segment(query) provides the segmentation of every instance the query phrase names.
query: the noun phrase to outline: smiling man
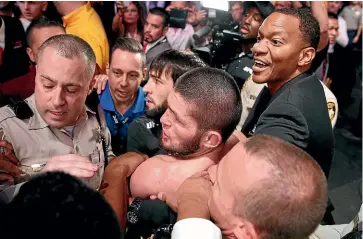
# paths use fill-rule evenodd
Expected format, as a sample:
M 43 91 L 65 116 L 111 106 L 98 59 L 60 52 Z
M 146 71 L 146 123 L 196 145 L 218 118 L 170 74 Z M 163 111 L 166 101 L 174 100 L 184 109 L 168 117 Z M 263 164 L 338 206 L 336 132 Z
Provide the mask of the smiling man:
M 296 9 L 281 9 L 270 15 L 260 27 L 257 41 L 252 50 L 255 62 L 253 69 L 252 80 L 259 84 L 267 83 L 257 99 L 255 104 L 248 117 L 242 131 L 247 137 L 256 134 L 266 134 L 278 137 L 299 147 L 311 155 L 320 165 L 328 177 L 332 160 L 334 145 L 334 140 L 323 87 L 316 76 L 308 71 L 315 56 L 320 37 L 319 23 L 315 19 L 308 11 Z

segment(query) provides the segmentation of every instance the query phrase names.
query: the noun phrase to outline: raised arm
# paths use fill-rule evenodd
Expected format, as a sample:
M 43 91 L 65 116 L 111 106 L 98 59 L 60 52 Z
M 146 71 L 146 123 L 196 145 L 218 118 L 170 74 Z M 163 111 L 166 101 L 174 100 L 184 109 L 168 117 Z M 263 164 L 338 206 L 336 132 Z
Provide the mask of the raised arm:
M 316 18 L 319 23 L 320 27 L 320 39 L 317 51 L 318 52 L 325 48 L 327 45 L 329 41 L 328 32 L 328 16 L 326 7 L 324 1 L 312 1 L 311 3 L 311 7 L 312 15 Z

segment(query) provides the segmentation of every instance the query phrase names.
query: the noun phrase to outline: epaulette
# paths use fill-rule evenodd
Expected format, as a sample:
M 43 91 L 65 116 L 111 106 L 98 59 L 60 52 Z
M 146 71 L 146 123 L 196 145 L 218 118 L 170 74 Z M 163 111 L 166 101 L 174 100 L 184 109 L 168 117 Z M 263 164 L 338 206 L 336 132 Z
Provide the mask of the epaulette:
M 1 120 L 3 120 L 10 117 L 16 117 L 23 120 L 24 119 L 28 119 L 33 116 L 33 112 L 27 102 L 20 97 L 16 96 L 6 96 L 2 95 L 2 103 L 6 103 L 8 107 L 4 107 L 2 111 L 1 112 Z M 7 109 L 8 108 L 8 110 L 4 110 Z

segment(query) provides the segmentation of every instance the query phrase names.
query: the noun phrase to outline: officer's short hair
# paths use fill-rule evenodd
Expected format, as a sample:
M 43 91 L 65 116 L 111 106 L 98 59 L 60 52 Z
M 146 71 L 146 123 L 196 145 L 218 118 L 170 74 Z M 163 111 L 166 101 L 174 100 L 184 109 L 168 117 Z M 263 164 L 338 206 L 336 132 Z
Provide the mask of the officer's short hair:
M 155 57 L 151 63 L 149 71 L 150 72 L 158 77 L 159 77 L 164 73 L 166 75 L 171 77 L 174 84 L 178 78 L 185 73 L 189 71 L 198 67 L 206 67 L 206 64 L 195 54 L 191 52 L 182 51 L 174 50 L 168 50 Z
M 53 21 L 44 16 L 43 16 L 38 19 L 32 21 L 30 25 L 28 27 L 26 31 L 26 41 L 28 46 L 30 47 L 32 42 L 32 34 L 34 29 L 48 28 L 51 27 L 57 27 L 61 29 L 66 33 L 64 26 L 60 23 L 56 21 Z
M 311 13 L 309 9 L 308 9 L 283 8 L 285 9 L 280 9 L 275 11 L 275 12 L 295 17 L 299 20 L 299 29 L 303 37 L 303 40 L 316 50 L 317 50 L 318 45 L 320 40 L 320 27 L 318 22 L 315 18 Z
M 120 37 L 116 39 L 112 47 L 111 46 L 110 59 L 110 64 L 111 62 L 113 53 L 118 49 L 120 50 L 127 51 L 133 53 L 140 54 L 142 58 L 142 67 L 146 66 L 145 65 L 146 60 L 146 56 L 142 46 L 141 45 L 137 40 L 130 38 L 124 37 Z
M 317 162 L 307 153 L 294 145 L 284 141 L 278 138 L 267 135 L 254 135 L 246 140 L 243 144 L 246 155 L 250 160 L 255 162 L 262 161 L 271 171 L 266 178 L 261 180 L 249 188 L 235 190 L 235 203 L 233 211 L 237 217 L 247 219 L 263 235 L 265 239 L 273 239 L 308 238 L 314 231 L 323 218 L 326 210 L 326 203 L 328 198 L 327 181 L 324 173 Z M 244 182 L 236 182 L 237 185 Z
M 80 38 L 76 36 L 69 34 L 64 34 L 58 35 L 52 37 L 48 39 L 41 45 L 38 55 L 39 60 L 45 48 L 50 47 L 56 50 L 58 54 L 65 58 L 72 59 L 76 58 L 84 60 L 85 70 L 86 75 L 87 73 L 87 78 L 91 79 L 94 75 L 96 64 L 96 57 L 91 47 L 87 42 Z
M 59 239 L 70 238 L 74 239 L 85 238 L 92 238 L 96 239 L 100 238 L 121 239 L 123 235 L 117 219 L 113 210 L 101 194 L 85 185 L 81 180 L 62 172 L 50 172 L 38 176 L 26 183 L 20 188 L 19 192 L 10 204 L 6 205 L 0 219 L 3 235 L 7 235 L 6 230 L 11 238 L 17 239 L 28 238 L 36 238 L 43 239 L 50 238 Z
M 242 105 L 239 89 L 232 76 L 222 70 L 208 67 L 203 67 L 191 70 L 179 77 L 175 84 L 174 90 L 187 102 L 191 105 L 191 116 L 197 121 L 199 129 L 203 131 L 211 130 L 220 131 L 222 138 L 222 142 L 224 142 L 228 139 L 235 129 L 241 117 Z
M 169 26 L 170 15 L 169 14 L 165 9 L 157 7 L 150 9 L 149 12 L 150 14 L 157 15 L 163 18 L 163 27 L 165 27 Z

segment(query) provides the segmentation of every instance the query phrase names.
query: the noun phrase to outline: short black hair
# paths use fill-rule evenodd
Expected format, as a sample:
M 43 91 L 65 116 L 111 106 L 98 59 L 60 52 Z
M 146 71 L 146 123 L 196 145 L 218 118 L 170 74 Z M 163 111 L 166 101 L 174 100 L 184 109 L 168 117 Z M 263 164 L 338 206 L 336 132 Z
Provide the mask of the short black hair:
M 62 172 L 50 172 L 37 176 L 23 185 L 20 189 L 18 194 L 9 204 L 5 206 L 0 217 L 1 226 L 3 226 L 2 235 L 8 235 L 12 236 L 7 238 L 21 239 L 26 237 L 44 239 L 49 238 L 60 239 L 69 238 L 73 239 L 84 238 L 102 238 L 119 239 L 124 237 L 117 219 L 113 210 L 101 194 L 85 185 L 81 180 Z
M 26 38 L 27 46 L 31 47 L 32 36 L 33 30 L 36 29 L 54 27 L 58 27 L 60 28 L 66 33 L 64 26 L 60 23 L 56 21 L 51 20 L 44 16 L 43 16 L 38 19 L 32 21 L 30 25 L 28 27 L 26 31 Z
M 163 27 L 165 27 L 169 26 L 170 15 L 165 9 L 157 7 L 150 9 L 149 12 L 150 13 L 154 15 L 157 15 L 162 17 L 163 19 Z
M 174 50 L 168 50 L 158 55 L 151 63 L 149 71 L 159 77 L 161 76 L 163 72 L 168 76 L 170 75 L 174 84 L 178 78 L 185 73 L 195 68 L 200 67 L 205 67 L 206 65 L 195 53 L 183 51 Z
M 328 12 L 328 18 L 334 19 L 338 20 L 338 15 L 332 12 Z
M 302 35 L 304 40 L 307 43 L 316 50 L 317 50 L 318 45 L 320 40 L 320 27 L 318 22 L 311 13 L 309 9 L 308 9 L 283 8 L 285 9 L 280 9 L 275 11 L 276 13 L 280 13 L 286 15 L 292 16 L 298 19 L 299 21 L 299 29 Z
M 131 38 L 123 37 L 118 37 L 111 48 L 110 57 L 110 62 L 111 62 L 114 51 L 118 49 L 121 50 L 128 51 L 128 52 L 141 54 L 142 59 L 144 67 L 146 59 L 145 53 L 140 43 L 136 40 Z
M 203 131 L 210 130 L 215 130 L 221 133 L 223 143 L 228 139 L 235 129 L 240 119 L 242 110 L 242 103 L 239 89 L 233 77 L 224 71 L 219 69 L 207 67 L 203 67 L 201 68 L 193 69 L 182 75 L 176 82 L 174 88 L 175 92 L 179 94 L 185 100 L 192 105 L 191 116 L 197 121 L 199 129 Z

